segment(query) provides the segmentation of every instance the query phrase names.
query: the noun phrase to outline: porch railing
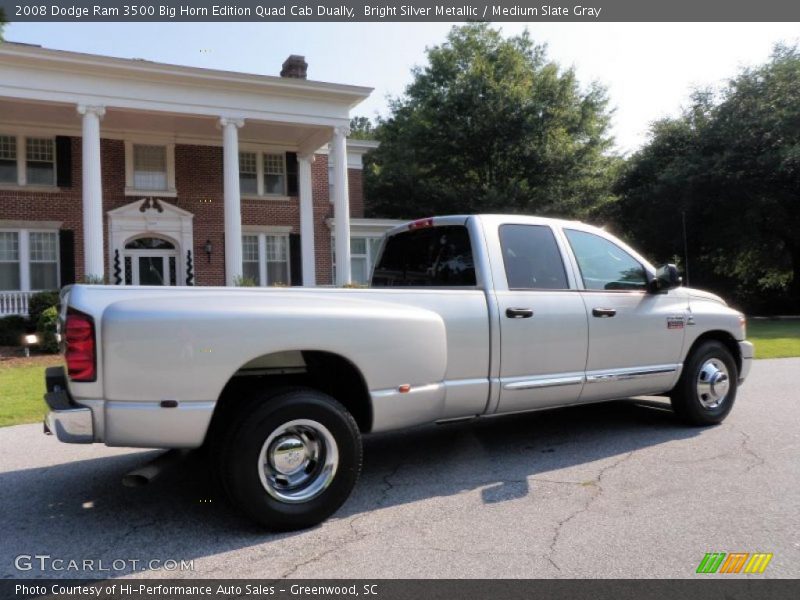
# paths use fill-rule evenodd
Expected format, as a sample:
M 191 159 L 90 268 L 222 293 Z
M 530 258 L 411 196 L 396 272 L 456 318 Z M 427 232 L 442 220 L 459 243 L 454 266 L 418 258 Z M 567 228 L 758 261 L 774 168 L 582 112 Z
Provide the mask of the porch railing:
M 29 311 L 29 299 L 33 293 L 28 291 L 0 291 L 0 316 L 16 315 L 27 316 Z

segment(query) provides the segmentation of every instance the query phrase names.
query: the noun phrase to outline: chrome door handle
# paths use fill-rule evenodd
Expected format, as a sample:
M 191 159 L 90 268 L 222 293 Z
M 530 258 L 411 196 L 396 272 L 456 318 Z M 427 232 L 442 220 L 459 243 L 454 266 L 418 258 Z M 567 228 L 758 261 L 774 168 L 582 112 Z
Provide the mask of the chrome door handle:
M 616 315 L 616 309 L 610 308 L 593 308 L 592 313 L 593 317 L 608 318 L 612 317 Z
M 506 315 L 508 318 L 512 318 L 516 319 L 521 318 L 528 318 L 533 317 L 534 313 L 533 309 L 527 308 L 506 308 Z

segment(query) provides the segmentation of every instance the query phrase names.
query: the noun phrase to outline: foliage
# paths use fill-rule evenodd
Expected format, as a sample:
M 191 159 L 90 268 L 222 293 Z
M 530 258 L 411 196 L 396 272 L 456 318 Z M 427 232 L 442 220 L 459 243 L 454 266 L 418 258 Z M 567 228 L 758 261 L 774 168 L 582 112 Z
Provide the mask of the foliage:
M 0 319 L 0 346 L 17 346 L 21 345 L 23 336 L 25 335 L 27 323 L 24 317 L 16 315 L 11 315 Z
M 82 279 L 80 283 L 87 285 L 103 285 L 108 283 L 104 276 L 92 275 L 85 275 Z
M 38 335 L 39 340 L 38 349 L 43 352 L 48 353 L 58 353 L 59 347 L 56 336 L 58 320 L 58 311 L 57 307 L 53 306 L 42 312 L 37 322 L 36 330 Z
M 351 119 L 350 124 L 350 131 L 349 138 L 359 140 L 374 140 L 376 137 L 376 129 L 368 117 L 360 116 L 356 116 Z
M 611 146 L 606 91 L 595 83 L 582 90 L 572 69 L 563 69 L 547 59 L 545 47 L 534 44 L 527 32 L 507 39 L 485 22 L 453 27 L 445 43 L 427 50 L 427 66 L 416 68 L 403 96 L 390 101 L 391 117 L 379 122 L 376 132 L 381 146 L 367 157 L 365 182 L 369 214 L 409 218 L 435 214 L 497 211 L 579 216 L 611 200 L 610 190 L 619 160 L 607 154 Z
M 33 328 L 36 328 L 42 313 L 49 308 L 58 306 L 60 301 L 59 291 L 41 291 L 30 296 L 28 303 L 28 312 L 29 322 Z
M 0 7 L 0 43 L 4 42 L 3 33 L 4 28 L 7 23 L 4 11 L 2 7 Z
M 705 90 L 695 92 L 690 105 L 679 118 L 663 120 L 652 125 L 650 142 L 628 162 L 617 186 L 620 200 L 603 208 L 603 216 L 625 230 L 645 250 L 661 260 L 683 252 L 682 217 L 686 220 L 690 283 L 715 289 L 751 311 L 797 312 L 800 305 L 800 117 L 800 52 L 797 47 L 777 46 L 768 64 L 743 70 L 718 94 Z
M 234 286 L 239 287 L 256 287 L 258 286 L 257 282 L 252 278 L 241 275 L 235 277 L 234 282 Z

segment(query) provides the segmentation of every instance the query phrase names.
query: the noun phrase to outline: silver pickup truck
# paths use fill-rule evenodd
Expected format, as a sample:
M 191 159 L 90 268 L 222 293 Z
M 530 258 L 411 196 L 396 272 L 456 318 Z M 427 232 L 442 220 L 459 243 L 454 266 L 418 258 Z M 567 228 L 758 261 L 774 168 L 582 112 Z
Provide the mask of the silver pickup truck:
M 745 340 L 745 318 L 716 295 L 682 286 L 673 264 L 656 269 L 629 246 L 600 229 L 576 222 L 521 216 L 439 216 L 409 223 L 387 232 L 368 289 L 72 286 L 62 291 L 61 328 L 67 367 L 47 370 L 47 429 L 64 442 L 152 448 L 207 448 L 230 499 L 252 518 L 272 529 L 295 529 L 321 522 L 344 504 L 358 477 L 362 459 L 361 435 L 412 426 L 647 395 L 669 395 L 677 417 L 694 426 L 720 423 L 733 407 L 737 389 L 750 369 L 754 347 Z

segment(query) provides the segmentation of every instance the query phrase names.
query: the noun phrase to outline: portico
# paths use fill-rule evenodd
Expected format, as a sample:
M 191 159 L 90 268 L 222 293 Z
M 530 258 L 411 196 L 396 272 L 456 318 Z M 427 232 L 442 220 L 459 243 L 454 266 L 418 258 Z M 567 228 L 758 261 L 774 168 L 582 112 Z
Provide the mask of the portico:
M 350 283 L 349 205 L 347 140 L 350 109 L 370 94 L 369 88 L 309 81 L 292 64 L 283 77 L 252 75 L 80 54 L 7 43 L 0 46 L 0 135 L 23 141 L 41 138 L 53 139 L 53 171 L 70 170 L 69 162 L 63 164 L 71 139 L 80 139 L 80 197 L 81 229 L 75 260 L 81 259 L 83 280 L 116 282 L 113 273 L 115 255 L 134 237 L 151 233 L 146 223 L 171 219 L 170 227 L 183 223 L 175 238 L 162 231 L 181 269 L 175 281 L 188 284 L 184 266 L 189 252 L 198 269 L 224 251 L 224 284 L 235 285 L 246 276 L 248 241 L 242 234 L 255 229 L 269 234 L 270 223 L 260 221 L 268 212 L 286 220 L 289 209 L 300 210 L 296 239 L 277 242 L 265 237 L 262 260 L 268 264 L 298 240 L 300 256 L 291 270 L 302 273 L 302 285 L 317 285 L 317 230 L 326 215 L 315 215 L 315 164 L 318 150 L 329 145 L 329 153 L 320 160 L 331 160 L 330 199 L 336 224 L 336 256 L 344 257 L 336 271 L 336 285 Z M 32 185 L 25 180 L 26 166 L 22 155 L 17 180 L 0 181 L 0 189 L 23 197 L 31 193 L 54 195 L 69 189 L 60 175 L 53 175 L 52 184 Z M 223 203 L 221 230 L 211 216 L 218 202 Z M 202 233 L 184 224 L 206 218 Z M 156 199 L 160 212 L 143 202 Z M 0 215 L 0 230 L 6 220 L 9 215 Z

